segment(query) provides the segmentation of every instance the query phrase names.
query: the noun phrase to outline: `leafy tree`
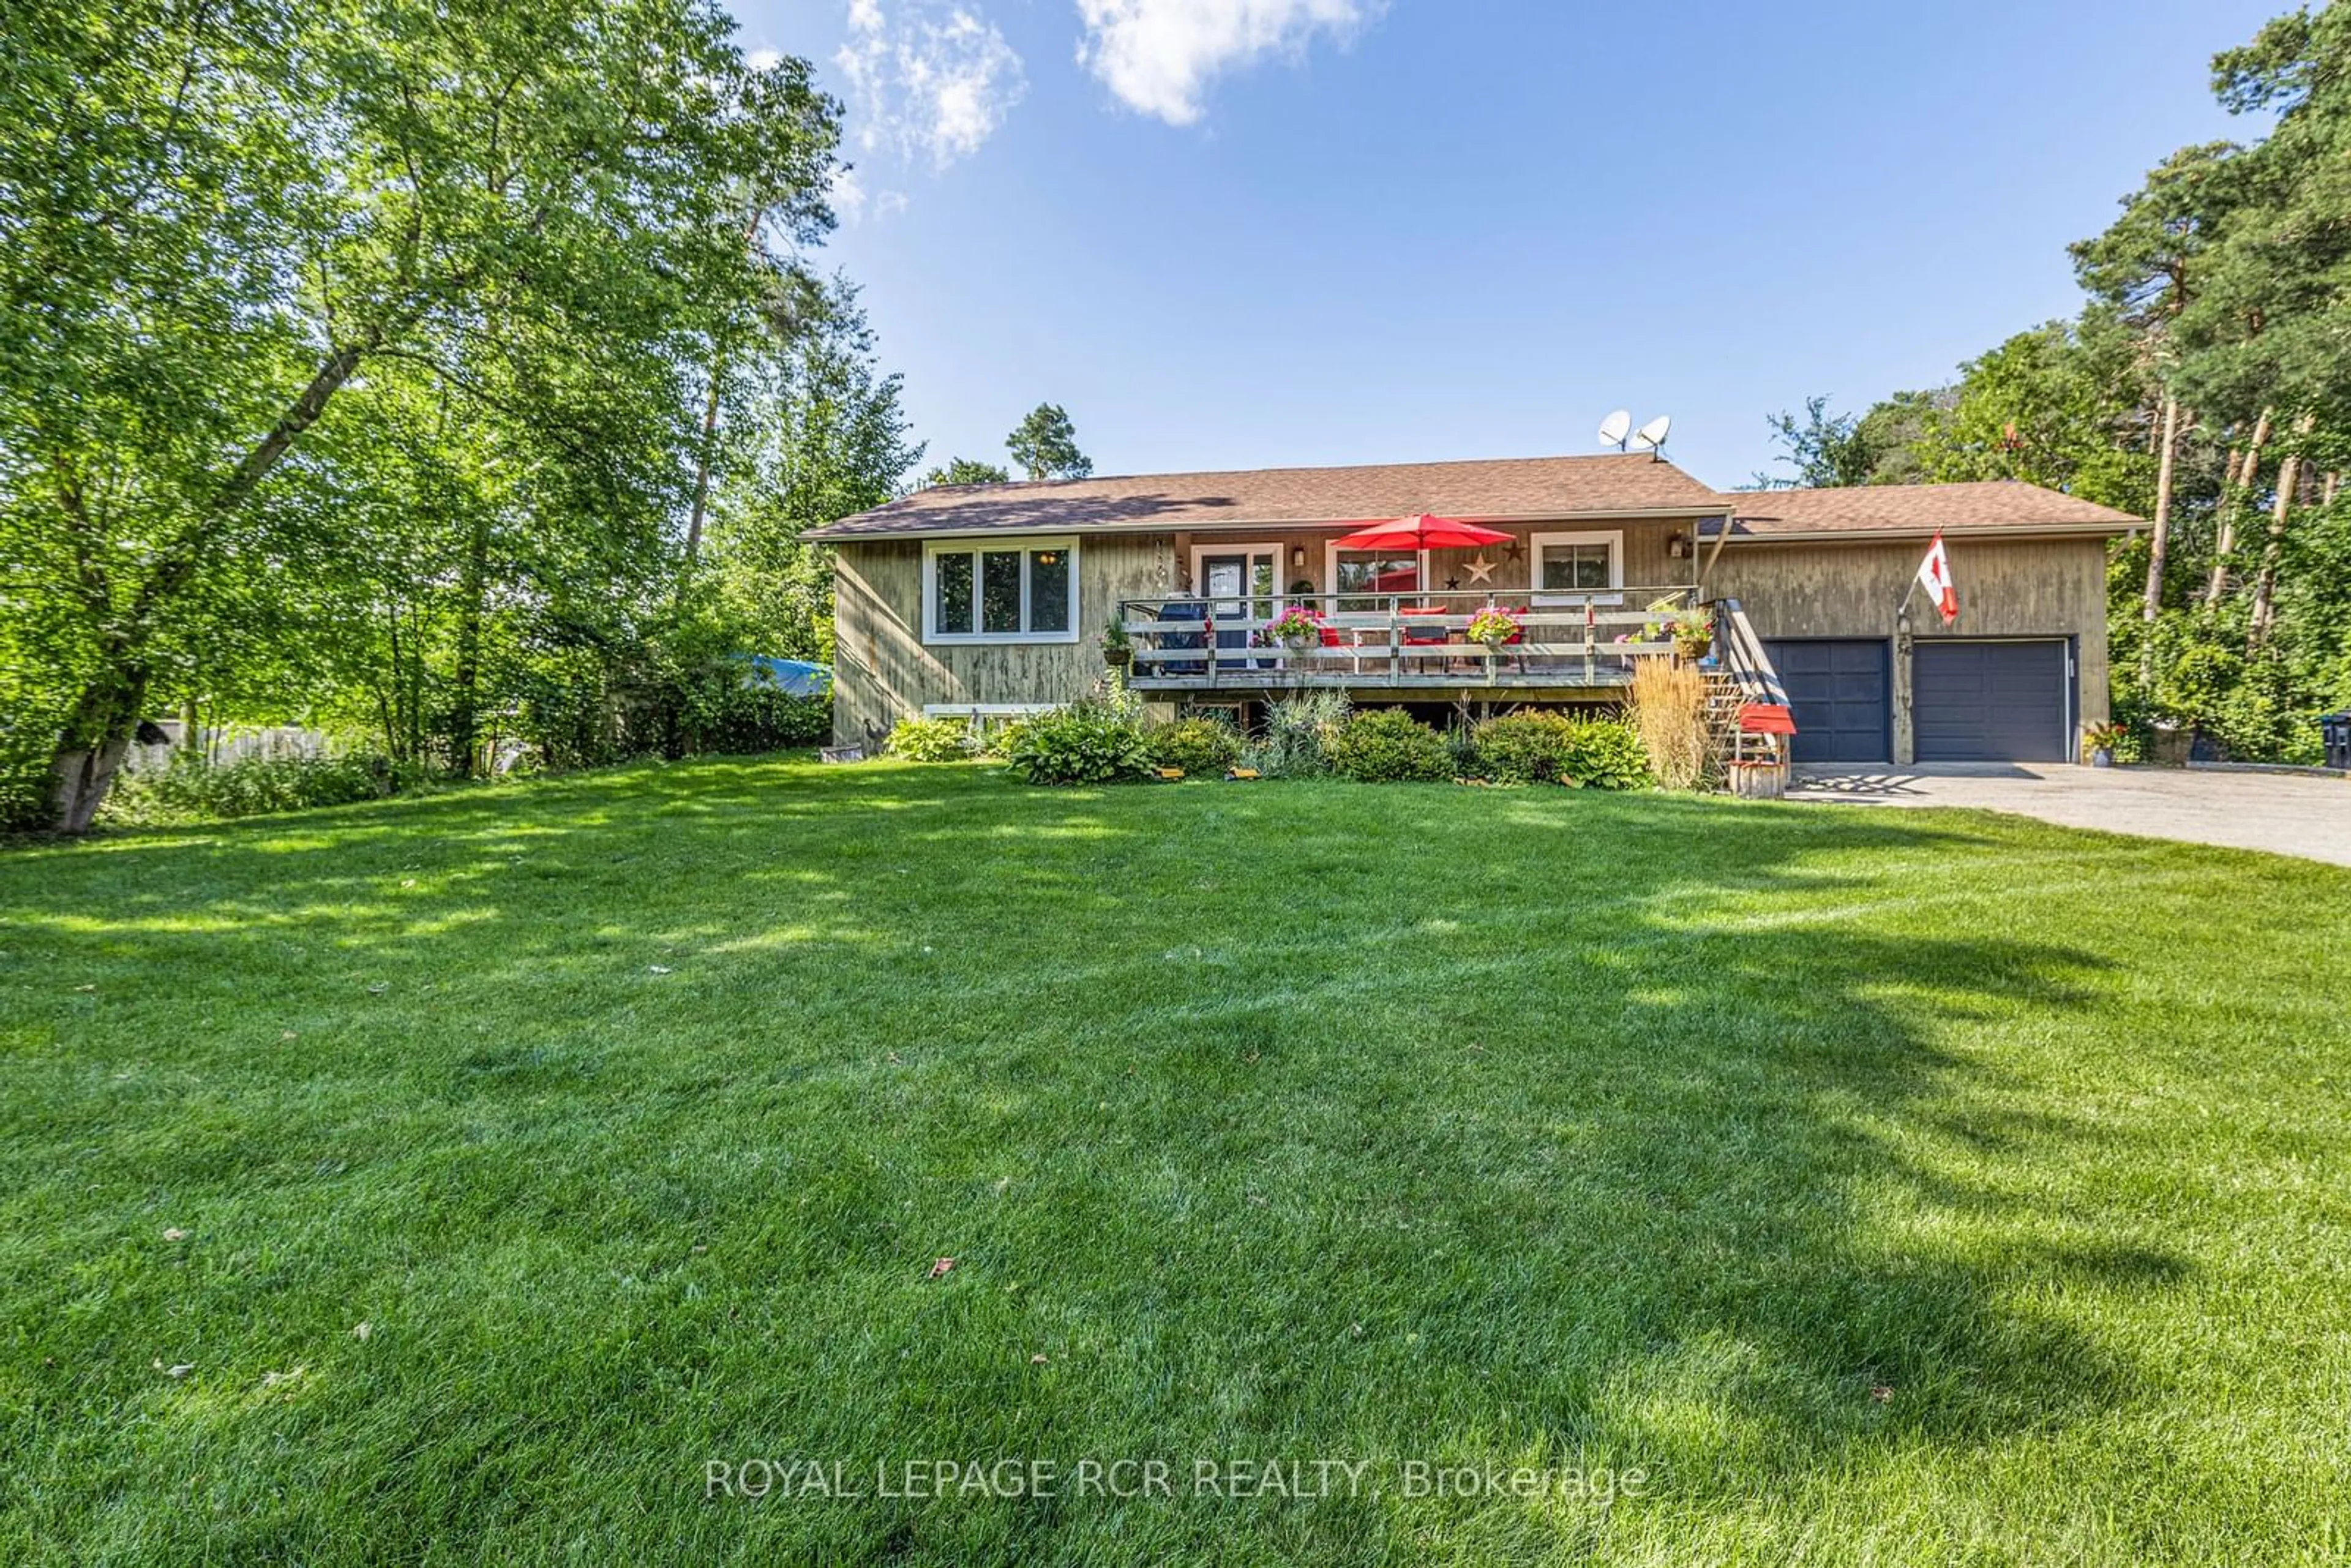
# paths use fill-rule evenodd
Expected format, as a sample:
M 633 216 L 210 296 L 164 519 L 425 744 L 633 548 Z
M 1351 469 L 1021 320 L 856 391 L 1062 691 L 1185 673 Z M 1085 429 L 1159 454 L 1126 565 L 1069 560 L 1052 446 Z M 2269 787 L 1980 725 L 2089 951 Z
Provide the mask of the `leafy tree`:
M 832 629 L 831 551 L 801 541 L 805 530 L 883 504 L 895 497 L 904 476 L 920 461 L 924 446 L 910 440 L 900 375 L 879 371 L 873 337 L 852 286 L 837 279 L 824 287 L 799 330 L 770 338 L 738 427 L 743 449 L 714 512 L 712 541 L 719 606 L 729 639 L 788 656 L 829 658 Z
M 1754 487 L 1761 489 L 1839 486 L 1869 484 L 1874 455 L 1861 434 L 1859 418 L 1849 413 L 1829 413 L 1826 394 L 1807 398 L 1803 422 L 1785 411 L 1766 417 L 1773 440 L 1786 449 L 1774 460 L 1793 471 L 1788 476 L 1754 475 Z
M 8 7 L 9 62 L 0 78 L 0 549 L 27 586 L 9 612 L 44 667 L 59 730 L 51 763 L 57 827 L 86 828 L 152 695 L 189 684 L 207 651 L 289 622 L 306 580 L 349 558 L 355 541 L 348 515 L 322 503 L 349 391 L 416 373 L 516 435 L 512 466 L 463 517 L 466 603 L 488 602 L 496 530 L 481 538 L 484 515 L 559 517 L 575 525 L 578 560 L 600 555 L 600 517 L 637 528 L 671 512 L 691 438 L 689 369 L 758 304 L 760 277 L 735 221 L 743 190 L 765 193 L 768 225 L 794 242 L 820 234 L 838 113 L 797 59 L 753 70 L 731 42 L 733 21 L 707 0 L 494 0 L 456 12 L 409 0 L 322 11 L 245 0 L 194 6 L 172 0 L 21 0 Z
M 2078 278 L 2090 296 L 2137 340 L 2143 375 L 2156 389 L 2161 413 L 2157 438 L 2158 470 L 2140 599 L 2142 622 L 2151 626 L 2160 615 L 2179 485 L 2180 444 L 2196 420 L 2182 405 L 2176 386 L 2179 350 L 2171 336 L 2172 326 L 2200 285 L 2204 256 L 2220 240 L 2227 214 L 2237 200 L 2237 145 L 2216 142 L 2180 150 L 2149 173 L 2141 190 L 2124 199 L 2122 215 L 2100 235 L 2071 246 Z M 2139 674 L 2143 685 L 2152 683 L 2155 641 L 2145 638 Z
M 1923 476 L 1915 448 L 1941 393 L 1899 392 L 1858 415 L 1829 413 L 1825 395 L 1807 399 L 1802 421 L 1786 411 L 1766 417 L 1773 440 L 1786 449 L 1774 460 L 1793 471 L 1785 476 L 1756 473 L 1753 488 L 1765 489 L 1912 483 Z
M 1756 473 L 1754 488 L 1827 487 L 1867 483 L 1870 455 L 1858 441 L 1858 418 L 1849 413 L 1828 413 L 1828 398 L 1824 393 L 1805 400 L 1805 419 L 1801 423 L 1786 410 L 1766 417 L 1773 440 L 1786 449 L 1773 460 L 1793 470 L 1786 476 Z
M 952 458 L 946 465 L 935 466 L 924 475 L 920 484 L 925 487 L 1008 483 L 1010 477 L 1008 472 L 1000 465 L 959 456 Z
M 1029 479 L 1082 478 L 1091 475 L 1094 465 L 1076 445 L 1073 426 L 1067 413 L 1058 405 L 1040 402 L 1007 438 L 1007 449 Z
M 2083 323 L 2053 322 L 2018 335 L 1962 367 L 1961 379 L 1946 404 L 1928 410 L 1913 450 L 1928 482 L 2019 479 L 2143 514 L 2153 482 L 2147 455 L 2126 438 L 2139 409 L 2128 360 L 2118 339 L 2095 332 L 2087 319 Z

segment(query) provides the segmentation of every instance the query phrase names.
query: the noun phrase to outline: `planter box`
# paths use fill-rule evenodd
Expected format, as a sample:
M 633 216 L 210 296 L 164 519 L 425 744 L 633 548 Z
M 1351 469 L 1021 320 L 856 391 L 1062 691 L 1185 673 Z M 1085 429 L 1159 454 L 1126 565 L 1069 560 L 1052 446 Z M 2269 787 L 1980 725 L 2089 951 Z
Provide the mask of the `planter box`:
M 1735 761 L 1727 766 L 1727 784 L 1730 793 L 1742 799 L 1776 800 L 1784 798 L 1790 779 L 1790 766 L 1785 762 Z

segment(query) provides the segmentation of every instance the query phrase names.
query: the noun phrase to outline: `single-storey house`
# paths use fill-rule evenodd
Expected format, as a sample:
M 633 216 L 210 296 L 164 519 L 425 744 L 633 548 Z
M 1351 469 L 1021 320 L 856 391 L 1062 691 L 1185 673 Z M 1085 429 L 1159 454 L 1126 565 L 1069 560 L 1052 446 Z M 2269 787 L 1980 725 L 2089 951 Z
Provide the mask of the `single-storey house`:
M 2108 717 L 2105 572 L 2110 539 L 2141 526 L 2136 517 L 2065 495 L 2015 482 L 1721 494 L 1653 455 L 1605 455 L 1141 476 L 928 488 L 809 533 L 836 549 L 836 734 L 842 745 L 869 740 L 908 714 L 1015 715 L 1073 699 L 1102 676 L 1106 629 L 1124 634 L 1134 690 L 1167 706 L 1241 708 L 1305 686 L 1340 686 L 1360 704 L 1574 705 L 1615 700 L 1638 658 L 1672 654 L 1671 622 L 1698 615 L 1713 624 L 1723 678 L 1783 692 L 1795 715 L 1797 761 L 2073 760 L 2083 727 Z M 1367 523 L 1425 514 L 1479 524 L 1507 538 L 1476 548 L 1354 551 L 1337 542 Z M 1912 585 L 1935 533 L 1944 535 L 1960 609 L 1949 626 Z M 1489 605 L 1520 623 L 1506 642 L 1471 643 L 1468 622 Z M 1311 611 L 1314 633 L 1276 642 L 1268 625 L 1292 605 Z

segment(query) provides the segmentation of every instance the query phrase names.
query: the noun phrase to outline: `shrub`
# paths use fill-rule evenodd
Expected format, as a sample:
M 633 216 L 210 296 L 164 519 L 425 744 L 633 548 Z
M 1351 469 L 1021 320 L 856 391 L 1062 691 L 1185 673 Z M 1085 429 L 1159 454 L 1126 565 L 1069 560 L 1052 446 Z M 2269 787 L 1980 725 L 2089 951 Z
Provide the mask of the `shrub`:
M 1470 736 L 1475 769 L 1496 782 L 1521 784 L 1554 781 L 1560 778 L 1577 728 L 1575 720 L 1554 711 L 1525 710 L 1489 719 L 1476 726 Z
M 676 696 L 676 744 L 671 754 L 749 754 L 811 747 L 828 742 L 832 729 L 831 698 L 797 696 L 776 685 L 746 681 L 740 665 L 724 662 L 680 683 Z
M 980 756 L 1000 761 L 1008 758 L 1024 733 L 1029 720 L 1024 717 L 1014 717 L 983 728 L 977 739 L 977 751 Z
M 1609 789 L 1639 789 L 1650 783 L 1650 766 L 1640 738 L 1629 722 L 1620 718 L 1609 717 L 1576 721 L 1561 768 L 1561 781 L 1571 785 Z
M 1328 746 L 1330 765 L 1343 776 L 1363 782 L 1440 781 L 1453 778 L 1453 758 L 1445 737 L 1398 709 L 1374 709 L 1353 715 Z
M 164 767 L 120 774 L 101 811 L 101 821 L 118 826 L 155 826 L 233 818 L 360 801 L 418 789 L 429 781 L 429 775 L 418 765 L 395 763 L 374 752 L 354 752 L 333 756 L 252 756 L 215 766 L 191 753 L 182 755 Z
M 1153 766 L 1152 754 L 1131 705 L 1109 698 L 1090 698 L 1026 719 L 1006 756 L 1011 771 L 1027 782 L 1044 786 L 1109 783 L 1148 777 Z
M 43 743 L 37 751 L 0 744 L 0 833 L 37 830 L 50 825 L 53 780 L 49 770 L 51 745 Z M 12 738 L 0 735 L 0 743 Z
M 730 657 L 673 658 L 656 650 L 642 650 L 615 666 L 580 649 L 556 652 L 523 669 L 513 683 L 513 733 L 531 746 L 539 763 L 552 770 L 594 766 L 635 757 L 658 756 L 674 758 L 702 753 L 747 754 L 822 745 L 831 735 L 831 696 L 799 697 L 748 674 L 743 661 Z
M 1695 789 L 1704 780 L 1709 768 L 1711 752 L 1706 678 L 1695 668 L 1656 657 L 1635 661 L 1627 717 L 1642 746 L 1656 782 L 1669 789 Z
M 1151 755 L 1158 766 L 1181 769 L 1188 774 L 1217 775 L 1237 764 L 1243 750 L 1241 738 L 1228 724 L 1211 717 L 1196 716 L 1179 720 L 1153 732 L 1148 737 Z
M 901 719 L 893 729 L 884 746 L 891 755 L 914 762 L 942 762 L 961 760 L 973 755 L 972 737 L 968 725 L 961 720 L 909 716 Z
M 1312 691 L 1275 701 L 1268 707 L 1265 735 L 1242 751 L 1241 762 L 1268 778 L 1319 777 L 1331 771 L 1330 747 L 1348 718 L 1349 706 L 1343 693 L 1328 689 Z

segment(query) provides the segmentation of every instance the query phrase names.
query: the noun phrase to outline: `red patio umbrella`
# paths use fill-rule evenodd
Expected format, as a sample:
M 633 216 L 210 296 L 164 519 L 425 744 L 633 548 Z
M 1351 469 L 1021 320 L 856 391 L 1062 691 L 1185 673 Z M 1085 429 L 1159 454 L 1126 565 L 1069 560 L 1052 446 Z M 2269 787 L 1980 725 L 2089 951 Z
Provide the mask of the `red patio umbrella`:
M 1420 588 L 1427 590 L 1427 552 L 1434 549 L 1456 549 L 1509 542 L 1510 534 L 1457 519 L 1424 515 L 1367 523 L 1334 541 L 1336 549 L 1364 550 L 1413 550 L 1418 552 Z
M 1464 548 L 1509 542 L 1510 534 L 1459 520 L 1422 514 L 1416 517 L 1366 523 L 1335 541 L 1338 548 L 1353 549 L 1426 549 Z

